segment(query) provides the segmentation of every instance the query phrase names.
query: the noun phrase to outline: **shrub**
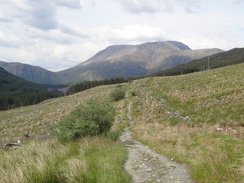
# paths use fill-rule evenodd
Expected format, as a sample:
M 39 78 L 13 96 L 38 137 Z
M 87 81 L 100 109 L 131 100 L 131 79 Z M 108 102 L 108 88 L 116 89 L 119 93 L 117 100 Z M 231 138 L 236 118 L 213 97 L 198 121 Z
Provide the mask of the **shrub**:
M 114 108 L 107 102 L 96 100 L 94 99 L 87 102 L 86 105 L 77 107 L 74 111 L 59 122 L 58 127 L 59 131 L 57 134 L 59 141 L 63 142 L 74 141 L 83 137 L 88 136 L 93 136 L 105 133 L 109 131 L 113 123 L 115 114 L 114 112 Z
M 118 101 L 124 98 L 125 96 L 125 92 L 124 88 L 120 85 L 118 85 L 114 91 L 110 94 L 111 99 L 113 100 L 111 101 Z
M 104 137 L 110 139 L 114 141 L 117 141 L 119 139 L 120 133 L 117 131 L 110 131 L 106 133 L 105 132 Z

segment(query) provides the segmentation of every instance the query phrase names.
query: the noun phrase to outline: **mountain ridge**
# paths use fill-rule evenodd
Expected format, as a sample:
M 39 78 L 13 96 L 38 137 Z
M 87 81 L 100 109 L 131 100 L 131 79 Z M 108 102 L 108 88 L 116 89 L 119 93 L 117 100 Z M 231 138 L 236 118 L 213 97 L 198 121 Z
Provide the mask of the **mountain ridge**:
M 174 41 L 166 41 L 164 42 L 149 42 L 136 45 L 113 45 L 106 48 L 100 51 L 92 57 L 84 62 L 77 65 L 71 68 L 57 72 L 62 76 L 68 80 L 71 80 L 75 82 L 79 82 L 83 80 L 89 80 L 108 79 L 118 77 L 136 77 L 145 76 L 157 71 L 162 68 L 166 60 L 168 63 L 167 69 L 179 64 L 189 62 L 194 59 L 204 56 L 213 54 L 217 52 L 223 51 L 219 49 L 212 49 L 192 50 L 186 45 L 180 42 Z M 171 63 L 172 59 L 165 60 L 175 54 L 182 55 L 183 60 L 179 60 L 175 63 Z
M 9 72 L 26 80 L 34 82 L 40 84 L 59 84 L 59 81 L 63 80 L 54 72 L 50 71 L 38 66 L 28 65 L 30 64 L 25 64 L 18 62 L 12 62 L 8 63 L 6 62 L 0 61 L 0 66 Z
M 223 51 L 219 49 L 207 49 L 193 50 L 183 43 L 175 41 L 159 41 L 157 42 L 150 42 L 134 45 L 112 45 L 98 52 L 93 56 L 85 61 L 73 67 L 57 72 L 52 72 L 37 66 L 33 66 L 26 64 L 0 62 L 0 67 L 2 67 L 9 72 L 21 77 L 27 80 L 41 84 L 60 84 L 75 83 L 85 81 L 108 79 L 119 77 L 139 77 L 148 75 L 163 69 L 167 69 L 183 63 L 187 63 L 193 60 L 216 53 Z

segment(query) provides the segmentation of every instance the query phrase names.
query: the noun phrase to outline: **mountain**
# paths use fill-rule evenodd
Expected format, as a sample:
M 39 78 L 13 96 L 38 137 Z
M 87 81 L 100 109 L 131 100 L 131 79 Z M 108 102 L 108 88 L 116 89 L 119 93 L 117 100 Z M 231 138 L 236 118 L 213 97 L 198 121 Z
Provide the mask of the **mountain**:
M 223 50 L 217 49 L 208 49 L 192 50 L 186 45 L 180 42 L 172 41 L 167 41 L 163 42 L 152 42 L 136 45 L 116 45 L 110 46 L 96 54 L 86 61 L 74 67 L 58 72 L 52 72 L 36 66 L 26 65 L 28 64 L 14 63 L 0 62 L 0 67 L 2 67 L 9 72 L 30 81 L 41 84 L 59 84 L 76 83 L 82 81 L 99 80 L 120 77 L 136 77 L 145 76 L 161 70 L 171 68 L 180 64 L 184 64 L 199 58 L 221 52 Z
M 226 66 L 231 65 L 242 63 L 244 62 L 244 48 L 235 48 L 228 51 L 223 52 L 212 55 L 208 57 L 204 57 L 200 59 L 194 60 L 186 64 L 179 65 L 170 69 L 160 71 L 153 74 L 151 75 L 153 76 L 172 75 L 177 75 L 194 72 L 210 69 L 218 68 Z
M 7 71 L 26 80 L 41 84 L 58 84 L 62 82 L 62 78 L 61 78 L 54 72 L 49 71 L 37 66 L 32 66 L 27 64 L 17 63 L 18 62 L 9 63 L 1 61 L 0 62 L 0 67 L 4 68 Z
M 30 82 L 25 80 L 10 73 L 0 67 L 0 96 L 13 96 L 30 93 L 33 92 L 47 91 L 45 88 L 35 83 Z
M 56 73 L 61 77 L 65 78 L 66 82 L 70 81 L 74 82 L 78 82 L 84 80 L 96 80 L 112 78 L 119 77 L 136 77 L 148 75 L 152 73 L 163 69 L 167 69 L 175 66 L 180 64 L 187 63 L 195 59 L 221 52 L 223 50 L 217 49 L 210 49 L 192 50 L 186 45 L 180 42 L 172 41 L 168 41 L 164 42 L 152 42 L 136 45 L 118 45 L 110 46 L 103 50 L 99 52 L 92 57 L 86 61 L 76 66 L 66 70 Z

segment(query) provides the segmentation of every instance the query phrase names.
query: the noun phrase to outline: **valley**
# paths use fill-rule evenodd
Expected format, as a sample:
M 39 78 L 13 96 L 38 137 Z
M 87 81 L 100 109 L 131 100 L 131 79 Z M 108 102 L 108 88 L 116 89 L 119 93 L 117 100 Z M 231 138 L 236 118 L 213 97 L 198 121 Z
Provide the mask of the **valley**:
M 133 139 L 147 146 L 159 154 L 188 166 L 192 179 L 196 182 L 242 182 L 244 170 L 243 155 L 244 143 L 243 110 L 244 96 L 243 63 L 218 69 L 177 76 L 159 77 L 151 77 L 140 79 L 127 83 L 119 84 L 125 88 L 131 103 L 131 115 L 135 124 L 130 128 Z M 17 180 L 24 182 L 30 182 L 30 180 L 45 180 L 44 177 L 49 177 L 48 182 L 88 182 L 130 182 L 130 176 L 122 169 L 128 156 L 124 146 L 117 140 L 107 139 L 101 136 L 84 138 L 79 141 L 63 145 L 58 142 L 51 133 L 60 119 L 69 114 L 79 105 L 84 105 L 85 101 L 96 97 L 108 98 L 117 85 L 109 85 L 92 88 L 72 95 L 46 101 L 36 105 L 18 108 L 6 111 L 0 111 L 0 142 L 1 146 L 8 142 L 16 142 L 19 138 L 25 146 L 19 149 L 11 151 L 0 151 L 0 159 L 5 160 L 0 163 L 2 181 L 18 182 Z M 115 120 L 111 130 L 121 135 L 124 129 L 129 126 L 127 114 L 128 110 L 126 98 L 113 103 L 115 110 Z M 33 171 L 28 174 L 27 163 L 21 163 L 21 158 L 27 159 L 31 164 Z M 47 168 L 53 171 L 47 176 Z M 20 158 L 11 160 L 11 156 L 17 158 L 16 153 Z M 38 163 L 34 160 L 40 157 Z M 119 175 L 113 178 L 112 174 Z M 23 136 L 27 133 L 29 137 Z M 58 155 L 61 150 L 61 157 Z
M 0 183 L 244 183 L 244 21 L 244 0 L 209 1 L 199 0 L 103 0 L 43 0 L 9 0 L 0 2 Z

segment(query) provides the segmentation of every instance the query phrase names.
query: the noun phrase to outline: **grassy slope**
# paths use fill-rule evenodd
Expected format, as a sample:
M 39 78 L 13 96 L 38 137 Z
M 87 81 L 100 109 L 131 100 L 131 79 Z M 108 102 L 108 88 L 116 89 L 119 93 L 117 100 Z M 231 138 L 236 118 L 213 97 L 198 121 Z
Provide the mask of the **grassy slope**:
M 158 152 L 190 165 L 193 177 L 199 182 L 239 182 L 243 174 L 244 132 L 243 124 L 244 120 L 244 77 L 244 64 L 240 64 L 219 69 L 174 77 L 162 77 L 148 78 L 136 81 L 131 84 L 131 91 L 134 91 L 138 96 L 132 97 L 134 113 L 133 114 L 136 124 L 133 129 L 136 138 L 153 148 Z
M 189 164 L 192 169 L 193 177 L 199 182 L 239 182 L 243 169 L 243 151 L 244 147 L 243 138 L 243 98 L 244 85 L 243 78 L 243 72 L 244 64 L 215 70 L 174 77 L 167 77 L 149 78 L 133 81 L 128 89 L 138 95 L 133 97 L 133 114 L 136 124 L 133 129 L 136 138 L 147 144 L 160 153 Z M 22 150 L 10 152 L 0 152 L 0 160 L 1 177 L 6 178 L 6 176 L 13 175 L 13 183 L 17 179 L 32 177 L 22 182 L 37 180 L 77 182 L 99 182 L 103 177 L 106 182 L 113 182 L 116 177 L 110 177 L 112 171 L 116 171 L 115 175 L 120 178 L 121 182 L 129 182 L 128 176 L 121 168 L 126 157 L 124 149 L 120 144 L 100 138 L 84 139 L 73 147 L 72 143 L 64 146 L 55 141 L 37 142 L 32 143 Z M 27 133 L 33 138 L 48 137 L 48 129 L 63 116 L 72 111 L 77 105 L 81 105 L 87 99 L 99 96 L 104 97 L 108 96 L 114 88 L 113 86 L 101 86 L 69 96 L 47 101 L 37 105 L 0 112 L 1 144 L 12 139 L 22 138 L 23 134 Z M 126 122 L 126 106 L 124 101 L 116 102 L 116 121 L 113 129 L 122 129 Z M 114 165 L 109 159 L 120 159 Z M 221 126 L 224 130 L 222 134 L 216 129 Z M 26 159 L 31 163 L 27 166 L 22 162 Z M 54 171 L 47 172 L 46 168 Z M 105 167 L 105 171 L 99 167 Z M 95 171 L 92 175 L 88 173 Z M 42 179 L 46 177 L 51 179 Z M 10 172 L 18 172 L 13 174 Z
M 14 151 L 0 151 L 0 172 L 1 182 L 25 183 L 30 182 L 79 182 L 94 183 L 105 182 L 112 183 L 116 182 L 125 183 L 130 182 L 130 178 L 123 168 L 124 163 L 127 158 L 127 153 L 125 148 L 121 143 L 100 137 L 83 139 L 79 142 L 62 145 L 54 139 L 43 141 L 27 141 L 32 140 L 49 139 L 49 130 L 60 118 L 69 113 L 78 105 L 82 105 L 87 100 L 98 97 L 105 98 L 114 90 L 114 86 L 100 86 L 74 95 L 46 101 L 41 104 L 0 112 L 1 145 L 6 142 L 10 142 L 19 139 L 24 140 L 25 147 Z M 122 129 L 126 122 L 121 122 L 125 116 L 119 111 L 124 101 L 115 102 L 116 114 L 115 123 L 112 129 L 117 131 Z M 24 138 L 22 134 L 29 133 L 30 138 Z
M 47 129 L 51 127 L 65 115 L 71 112 L 76 106 L 81 105 L 87 100 L 92 98 L 99 97 L 97 96 L 103 97 L 108 96 L 113 89 L 113 86 L 101 86 L 72 95 L 55 99 L 51 99 L 43 102 L 39 104 L 20 108 L 13 109 L 8 111 L 0 111 L 0 127 L 1 131 L 0 136 L 0 145 L 8 139 L 12 139 L 23 138 L 23 134 L 28 134 L 34 138 L 38 138 L 44 136 L 48 136 L 49 132 Z

